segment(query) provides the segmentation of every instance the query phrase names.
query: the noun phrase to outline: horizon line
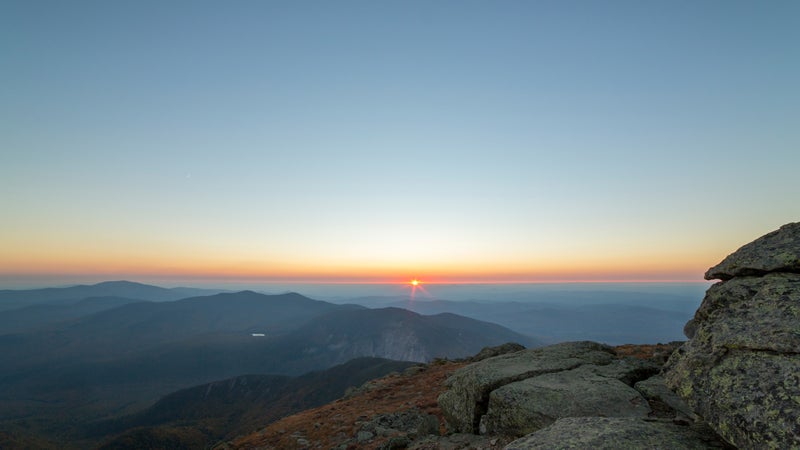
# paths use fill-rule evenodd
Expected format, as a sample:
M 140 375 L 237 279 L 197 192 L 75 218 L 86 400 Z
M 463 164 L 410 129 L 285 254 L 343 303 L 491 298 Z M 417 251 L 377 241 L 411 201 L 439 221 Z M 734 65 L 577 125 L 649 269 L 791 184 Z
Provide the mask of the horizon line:
M 124 281 L 143 284 L 158 285 L 162 283 L 176 287 L 191 287 L 191 280 L 205 287 L 212 286 L 217 283 L 224 285 L 267 285 L 389 285 L 415 287 L 410 283 L 414 278 L 406 280 L 321 280 L 317 279 L 305 280 L 265 280 L 243 279 L 170 279 L 148 280 L 146 276 L 141 279 L 133 278 L 110 278 L 97 281 L 81 281 L 69 282 L 52 280 L 52 285 L 45 281 L 33 283 L 25 283 L 31 285 L 35 284 L 44 287 L 53 287 L 53 283 L 59 287 L 69 287 L 83 285 L 93 285 L 107 282 Z M 592 284 L 676 284 L 682 283 L 697 284 L 717 282 L 716 280 L 692 279 L 588 279 L 532 280 L 441 280 L 427 281 L 423 279 L 418 279 L 420 285 L 439 285 L 448 286 L 467 285 L 521 285 Z M 15 289 L 38 289 L 35 287 L 19 287 Z M 6 283 L 0 280 L 0 286 L 15 283 Z

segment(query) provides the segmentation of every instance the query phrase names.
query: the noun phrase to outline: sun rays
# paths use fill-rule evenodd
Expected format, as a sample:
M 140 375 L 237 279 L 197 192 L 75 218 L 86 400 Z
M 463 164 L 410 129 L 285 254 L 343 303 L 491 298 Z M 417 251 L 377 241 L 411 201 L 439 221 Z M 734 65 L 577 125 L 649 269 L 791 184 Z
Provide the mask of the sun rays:
M 410 299 L 413 300 L 415 299 L 418 290 L 426 296 L 430 296 L 423 286 L 423 282 L 416 278 L 412 279 L 406 283 L 411 287 Z

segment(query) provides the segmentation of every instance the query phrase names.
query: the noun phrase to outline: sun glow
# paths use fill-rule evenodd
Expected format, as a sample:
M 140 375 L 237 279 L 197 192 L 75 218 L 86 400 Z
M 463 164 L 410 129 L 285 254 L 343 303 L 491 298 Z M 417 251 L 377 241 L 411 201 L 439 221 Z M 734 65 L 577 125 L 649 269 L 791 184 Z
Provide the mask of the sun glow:
M 423 282 L 417 279 L 418 278 L 414 278 L 406 283 L 411 287 L 410 298 L 412 300 L 414 300 L 416 296 L 418 290 L 422 292 L 423 294 L 427 295 L 426 290 L 422 287 Z

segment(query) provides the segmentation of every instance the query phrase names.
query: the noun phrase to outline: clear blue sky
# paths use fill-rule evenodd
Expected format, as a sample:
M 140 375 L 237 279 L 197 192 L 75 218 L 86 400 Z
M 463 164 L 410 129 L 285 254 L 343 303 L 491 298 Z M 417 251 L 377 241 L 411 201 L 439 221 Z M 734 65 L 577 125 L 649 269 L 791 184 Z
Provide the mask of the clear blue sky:
M 700 279 L 703 270 L 748 241 L 800 216 L 800 1 L 444 1 L 395 2 L 3 1 L 0 7 L 0 283 L 52 277 L 238 277 L 264 279 L 404 279 L 408 277 L 473 280 Z

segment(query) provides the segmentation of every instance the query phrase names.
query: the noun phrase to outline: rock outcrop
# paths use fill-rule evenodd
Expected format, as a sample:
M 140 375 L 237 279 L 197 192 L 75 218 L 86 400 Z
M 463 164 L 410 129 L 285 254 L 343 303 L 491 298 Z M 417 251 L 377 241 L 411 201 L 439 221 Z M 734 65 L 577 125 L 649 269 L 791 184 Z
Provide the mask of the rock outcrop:
M 651 411 L 647 402 L 638 391 L 622 382 L 605 370 L 611 366 L 622 366 L 627 364 L 621 361 L 615 361 L 607 366 L 586 365 L 567 371 L 545 374 L 509 384 L 497 389 L 491 393 L 486 414 L 481 418 L 479 430 L 481 434 L 492 434 L 520 436 L 539 430 L 561 418 L 568 417 L 600 416 L 609 417 L 647 417 Z
M 517 352 L 526 349 L 526 347 L 517 343 L 509 342 L 498 346 L 484 347 L 481 351 L 471 358 L 469 358 L 469 362 L 477 362 L 488 358 L 505 354 Z
M 654 414 L 648 400 L 633 387 L 635 383 L 647 380 L 661 369 L 654 361 L 617 356 L 613 348 L 595 342 L 569 342 L 542 348 L 520 351 L 487 359 L 458 370 L 447 381 L 448 390 L 439 397 L 439 402 L 450 429 L 457 432 L 517 438 L 544 428 L 563 418 L 589 416 L 646 418 Z
M 754 241 L 743 246 L 706 272 L 705 279 L 710 280 L 718 279 L 725 281 L 735 277 L 758 276 L 773 272 L 794 273 L 800 273 L 800 222 L 786 224 L 778 229 L 763 236 Z
M 717 433 L 734 446 L 744 449 L 777 449 L 800 448 L 800 223 L 791 223 L 742 247 L 706 272 L 706 278 L 724 280 L 709 288 L 700 307 L 685 329 L 689 341 L 671 356 L 665 370 L 666 384 L 678 393 Z
M 611 347 L 593 342 L 568 342 L 547 347 L 520 351 L 491 358 L 466 366 L 454 372 L 445 382 L 449 389 L 439 396 L 439 403 L 450 430 L 460 436 L 470 433 L 509 444 L 505 449 L 568 449 L 667 448 L 696 449 L 725 448 L 724 444 L 710 427 L 701 422 L 684 401 L 666 387 L 660 373 L 666 355 L 681 343 L 653 346 L 645 357 L 628 356 L 636 353 L 636 346 Z
M 545 374 L 566 371 L 588 364 L 602 365 L 610 364 L 613 359 L 613 351 L 610 347 L 591 342 L 574 342 L 506 354 L 486 359 L 461 369 L 448 379 L 446 383 L 449 389 L 437 399 L 452 431 L 478 434 L 482 417 L 486 414 L 490 395 L 494 390 L 512 383 Z

